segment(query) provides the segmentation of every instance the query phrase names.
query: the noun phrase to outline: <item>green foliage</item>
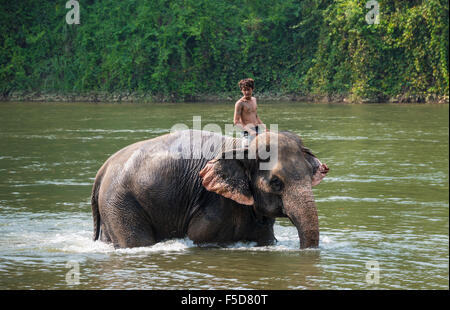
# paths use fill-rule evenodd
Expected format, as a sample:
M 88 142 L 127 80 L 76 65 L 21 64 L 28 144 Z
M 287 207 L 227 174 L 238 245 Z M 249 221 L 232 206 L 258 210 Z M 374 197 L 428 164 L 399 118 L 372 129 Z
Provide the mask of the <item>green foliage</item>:
M 83 92 L 96 91 L 119 92 L 140 92 L 186 100 L 205 93 L 213 94 L 237 91 L 237 82 L 244 77 L 254 77 L 258 92 L 314 94 L 349 94 L 356 97 L 387 97 L 405 93 L 423 95 L 431 94 L 448 95 L 449 90 L 448 61 L 448 2 L 443 0 L 411 1 L 380 0 L 380 24 L 368 25 L 364 18 L 367 12 L 365 0 L 233 0 L 227 1 L 205 0 L 135 0 L 115 1 L 80 0 L 80 25 L 66 25 L 65 16 L 68 11 L 63 0 L 34 1 L 30 0 L 12 1 L 0 0 L 0 92 L 6 94 L 15 90 L 61 92 Z
M 315 65 L 308 72 L 308 78 L 312 86 L 311 91 L 318 93 L 349 93 L 359 97 L 386 97 L 402 94 L 411 94 L 422 95 L 433 94 L 449 94 L 448 62 L 448 20 L 448 2 L 439 0 L 421 1 L 379 1 L 380 9 L 380 23 L 370 25 L 365 22 L 366 1 L 356 0 L 339 0 L 330 5 L 324 13 L 324 21 Z

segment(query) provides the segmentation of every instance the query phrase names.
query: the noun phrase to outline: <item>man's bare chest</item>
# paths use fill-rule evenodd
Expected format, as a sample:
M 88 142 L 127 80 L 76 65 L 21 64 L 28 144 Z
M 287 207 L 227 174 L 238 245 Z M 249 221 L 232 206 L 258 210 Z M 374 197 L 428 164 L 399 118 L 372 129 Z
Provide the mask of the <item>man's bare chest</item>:
M 244 102 L 243 103 L 243 112 L 246 113 L 252 113 L 256 112 L 257 108 L 256 103 L 252 101 L 246 101 Z

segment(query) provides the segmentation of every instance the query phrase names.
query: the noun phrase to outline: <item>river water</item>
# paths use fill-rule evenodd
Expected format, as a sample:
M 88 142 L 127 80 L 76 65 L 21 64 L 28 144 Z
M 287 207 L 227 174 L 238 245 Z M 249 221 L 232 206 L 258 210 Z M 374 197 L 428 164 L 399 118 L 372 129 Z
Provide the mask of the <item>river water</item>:
M 0 103 L 0 289 L 449 289 L 449 105 L 396 105 L 386 104 L 352 105 L 284 103 L 260 103 L 259 115 L 266 124 L 277 124 L 279 130 L 290 130 L 302 136 L 306 145 L 331 168 L 329 174 L 314 190 L 319 215 L 320 231 L 320 248 L 313 250 L 300 250 L 296 229 L 285 219 L 278 219 L 275 224 L 276 246 L 260 247 L 246 243 L 237 243 L 225 248 L 198 248 L 188 239 L 169 240 L 150 247 L 116 250 L 104 243 L 92 241 L 92 219 L 90 205 L 90 192 L 96 172 L 109 156 L 126 145 L 167 133 L 174 124 L 183 123 L 193 128 L 193 116 L 201 116 L 202 124 L 215 123 L 222 127 L 232 122 L 233 104 L 111 104 L 51 103 Z

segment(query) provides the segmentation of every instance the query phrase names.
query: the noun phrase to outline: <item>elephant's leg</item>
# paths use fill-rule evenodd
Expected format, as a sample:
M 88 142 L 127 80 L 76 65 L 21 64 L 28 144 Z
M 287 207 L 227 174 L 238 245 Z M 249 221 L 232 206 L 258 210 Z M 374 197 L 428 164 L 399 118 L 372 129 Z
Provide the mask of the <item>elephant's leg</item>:
M 219 229 L 217 224 L 215 224 L 206 218 L 202 217 L 197 217 L 192 220 L 188 228 L 187 234 L 188 238 L 196 244 L 212 243 L 217 241 L 218 233 Z
M 268 246 L 276 244 L 277 240 L 274 235 L 273 229 L 272 227 L 268 227 L 261 231 L 259 235 L 255 236 L 255 242 L 256 240 L 258 246 Z
M 224 243 L 231 242 L 233 238 L 233 229 L 231 221 L 230 224 L 231 215 L 218 208 L 206 208 L 196 214 L 191 220 L 188 227 L 187 234 L 188 238 L 196 244 L 215 243 Z
M 100 224 L 99 240 L 106 243 L 112 243 L 109 232 L 108 233 L 107 227 L 104 222 L 101 221 Z
M 105 236 L 104 238 L 111 241 L 115 248 L 125 248 L 149 246 L 157 243 L 151 224 L 143 209 L 135 199 L 130 199 L 125 196 L 120 202 L 110 204 L 110 210 L 104 213 L 106 214 L 106 218 L 101 217 L 105 228 L 101 234 Z
M 191 220 L 189 224 L 187 234 L 189 238 L 197 244 L 207 243 L 222 244 L 227 244 L 240 241 L 252 242 L 256 242 L 258 246 L 262 246 L 273 245 L 276 241 L 273 231 L 273 227 L 274 219 L 262 218 L 256 222 L 250 207 L 239 205 L 232 206 L 228 205 L 221 205 L 219 202 L 208 207 L 206 207 L 195 215 Z

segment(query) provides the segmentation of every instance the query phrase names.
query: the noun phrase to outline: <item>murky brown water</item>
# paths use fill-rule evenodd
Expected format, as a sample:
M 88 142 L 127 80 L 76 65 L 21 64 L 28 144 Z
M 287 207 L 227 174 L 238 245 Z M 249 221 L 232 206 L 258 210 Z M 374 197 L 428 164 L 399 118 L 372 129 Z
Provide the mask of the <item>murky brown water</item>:
M 280 130 L 290 130 L 300 134 L 319 158 L 330 166 L 331 172 L 314 191 L 318 208 L 321 233 L 319 250 L 299 250 L 297 232 L 288 220 L 278 220 L 275 227 L 277 245 L 262 248 L 239 243 L 227 248 L 197 248 L 188 239 L 167 241 L 148 248 L 117 250 L 100 242 L 91 242 L 92 222 L 90 204 L 90 191 L 95 174 L 105 160 L 118 149 L 137 141 L 154 137 L 168 132 L 173 124 L 182 122 L 192 127 L 192 116 L 201 115 L 203 124 L 216 123 L 223 127 L 232 122 L 233 108 L 232 104 L 186 104 L 176 105 L 110 104 L 0 103 L 0 289 L 95 289 L 100 288 L 191 289 L 449 289 L 449 114 L 448 105 L 332 105 L 260 103 L 259 115 L 266 124 L 278 124 Z M 67 282 L 65 276 L 79 266 L 79 283 Z

